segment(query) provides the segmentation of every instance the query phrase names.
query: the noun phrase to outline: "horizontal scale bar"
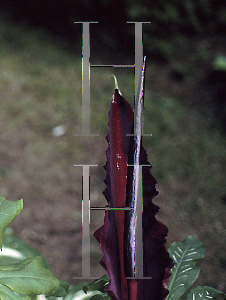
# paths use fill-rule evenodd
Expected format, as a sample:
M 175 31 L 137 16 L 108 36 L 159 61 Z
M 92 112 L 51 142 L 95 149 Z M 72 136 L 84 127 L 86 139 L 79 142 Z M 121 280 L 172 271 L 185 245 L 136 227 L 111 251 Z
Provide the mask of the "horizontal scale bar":
M 114 208 L 106 207 L 90 207 L 90 209 L 95 210 L 133 210 L 133 208 L 127 207 L 120 207 L 122 208 L 118 207 Z

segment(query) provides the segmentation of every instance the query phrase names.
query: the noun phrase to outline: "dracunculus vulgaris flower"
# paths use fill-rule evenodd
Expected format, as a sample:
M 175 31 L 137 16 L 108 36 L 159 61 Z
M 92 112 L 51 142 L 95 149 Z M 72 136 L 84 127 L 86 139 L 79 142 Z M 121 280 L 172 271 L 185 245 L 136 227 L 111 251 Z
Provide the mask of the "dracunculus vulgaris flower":
M 170 275 L 170 270 L 173 266 L 172 261 L 165 247 L 166 236 L 168 231 L 167 227 L 156 219 L 155 216 L 160 208 L 151 201 L 158 193 L 155 187 L 157 182 L 150 172 L 151 166 L 148 161 L 147 152 L 140 143 L 139 148 L 139 165 L 147 165 L 142 167 L 143 191 L 143 211 L 142 215 L 143 243 L 143 277 L 148 277 L 148 279 L 128 279 L 131 275 L 131 260 L 128 258 L 131 246 L 128 238 L 130 229 L 128 225 L 130 223 L 131 212 L 126 210 L 115 210 L 112 208 L 121 208 L 130 206 L 130 201 L 134 180 L 133 172 L 134 154 L 137 150 L 137 145 L 133 136 L 134 130 L 134 110 L 116 87 L 114 91 L 109 113 L 109 133 L 106 138 L 109 145 L 106 152 L 107 160 L 105 167 L 106 171 L 106 175 L 105 182 L 107 186 L 103 193 L 107 200 L 110 210 L 106 210 L 104 225 L 93 234 L 99 242 L 104 255 L 100 263 L 106 270 L 110 279 L 110 284 L 105 288 L 112 300 L 162 300 L 167 296 L 168 292 L 166 288 Z

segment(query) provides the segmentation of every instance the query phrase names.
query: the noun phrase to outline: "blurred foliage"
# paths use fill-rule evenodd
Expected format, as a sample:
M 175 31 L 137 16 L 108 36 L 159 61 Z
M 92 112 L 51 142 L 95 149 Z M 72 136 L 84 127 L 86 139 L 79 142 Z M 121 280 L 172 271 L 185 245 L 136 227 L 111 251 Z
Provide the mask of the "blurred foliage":
M 181 1 L 177 0 L 163 1 L 165 0 L 152 1 L 142 0 L 138 2 L 133 1 L 129 1 L 128 10 L 127 15 L 137 21 L 151 20 L 153 24 L 152 33 L 161 36 L 168 37 L 169 34 L 182 33 L 186 35 L 203 33 L 207 34 L 212 33 L 223 33 L 226 26 L 226 9 L 225 2 L 213 0 L 187 0 Z
M 0 6 L 8 11 L 15 21 L 26 21 L 30 24 L 40 26 L 66 38 L 72 43 L 79 34 L 82 29 L 73 22 L 84 21 L 99 21 L 98 26 L 93 34 L 96 35 L 100 42 L 110 47 L 123 49 L 133 53 L 134 33 L 134 26 L 126 25 L 126 21 L 152 22 L 151 25 L 144 26 L 144 34 L 150 42 L 146 50 L 150 53 L 155 54 L 154 58 L 168 61 L 175 54 L 175 43 L 181 45 L 187 40 L 183 37 L 198 35 L 203 35 L 224 34 L 226 27 L 226 2 L 219 0 L 186 0 L 182 1 L 176 0 L 143 0 L 139 1 L 129 0 L 84 0 L 73 1 L 75 0 L 58 1 L 54 0 L 9 0 L 1 3 Z
M 149 41 L 148 50 L 154 54 L 155 59 L 159 57 L 162 60 L 168 61 L 177 55 L 177 50 L 175 46 L 186 47 L 188 42 L 188 37 L 201 35 L 206 36 L 214 34 L 224 34 L 226 27 L 226 3 L 222 1 L 208 0 L 187 0 L 183 1 L 175 0 L 166 1 L 162 0 L 154 1 L 143 0 L 138 2 L 131 0 L 129 3 L 127 13 L 127 17 L 139 21 L 151 21 L 153 25 L 145 27 L 144 35 L 146 36 L 146 40 Z

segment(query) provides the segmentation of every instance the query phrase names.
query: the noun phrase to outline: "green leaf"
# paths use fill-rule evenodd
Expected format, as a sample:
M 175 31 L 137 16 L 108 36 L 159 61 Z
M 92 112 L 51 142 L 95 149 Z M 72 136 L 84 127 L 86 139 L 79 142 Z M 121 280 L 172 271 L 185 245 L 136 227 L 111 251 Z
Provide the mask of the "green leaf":
M 215 289 L 211 287 L 203 286 L 205 287 L 198 286 L 188 292 L 183 298 L 183 300 L 201 300 L 205 299 L 212 300 L 220 300 L 226 299 L 226 294 Z
M 87 291 L 93 291 L 97 290 L 103 293 L 105 293 L 105 288 L 110 282 L 108 275 L 104 275 L 104 276 L 83 287 L 84 292 L 87 293 Z
M 103 293 L 98 290 L 94 289 L 95 290 L 88 289 L 87 290 L 85 285 L 85 288 L 83 283 L 83 285 L 79 285 L 71 286 L 69 287 L 69 291 L 67 295 L 64 299 L 65 300 L 77 300 L 75 299 L 82 300 L 99 300 L 97 299 L 104 300 L 112 300 L 106 292 Z M 103 279 L 102 283 L 107 282 L 102 278 L 106 278 L 107 280 L 107 275 L 106 275 L 101 278 L 100 279 L 100 280 Z M 88 283 L 88 287 L 90 284 L 92 288 L 93 282 L 89 284 Z M 83 289 L 84 288 L 86 289 L 86 294 Z
M 0 284 L 0 299 L 3 300 L 30 300 L 32 299 L 28 296 L 24 296 L 15 294 L 14 292 L 7 287 L 3 285 Z
M 69 285 L 67 282 L 59 280 L 52 274 L 45 261 L 42 257 L 35 257 L 29 258 L 17 263 L 13 264 L 9 266 L 0 266 L 0 289 L 1 291 L 2 285 L 7 287 L 18 294 L 33 294 L 37 295 L 42 294 L 46 294 L 47 297 L 50 296 L 62 297 L 66 295 L 69 287 Z
M 8 227 L 5 231 L 3 242 L 2 251 L 0 251 L 0 266 L 13 264 L 27 258 L 37 256 L 41 256 L 41 254 L 30 246 L 17 236 L 13 234 L 13 230 L 12 229 Z
M 93 296 L 99 296 L 99 299 L 104 299 L 101 297 L 102 293 L 98 291 L 88 291 L 86 295 L 83 290 L 81 290 L 77 292 L 76 293 L 67 295 L 67 297 L 63 300 L 77 300 L 75 299 L 82 300 L 88 300 L 92 299 Z
M 175 264 L 171 271 L 171 275 L 169 283 L 167 289 L 170 290 L 166 300 L 178 300 L 187 290 L 194 282 L 197 278 L 200 271 L 200 267 L 196 266 L 197 260 L 203 259 L 205 256 L 205 248 L 203 244 L 197 239 L 193 236 L 189 236 L 182 242 L 174 242 L 168 250 L 171 257 L 174 260 Z
M 5 197 L 0 196 L 0 247 L 2 250 L 3 239 L 4 233 L 6 228 L 19 213 L 23 208 L 23 201 L 22 199 L 17 201 L 9 201 L 4 198 Z
M 111 299 L 107 293 L 103 293 L 100 295 L 96 295 L 89 299 L 92 300 L 111 300 Z
M 104 275 L 104 276 L 100 278 L 85 286 L 83 286 L 83 290 L 75 290 L 76 286 L 71 288 L 70 286 L 70 290 L 69 293 L 67 296 L 64 300 L 68 300 L 77 299 L 77 298 L 83 300 L 99 300 L 97 299 L 106 300 L 111 300 L 111 299 L 105 290 L 105 288 L 109 283 L 109 279 L 108 275 Z M 76 291 L 74 294 L 73 291 Z
M 97 291 L 89 291 L 86 293 L 83 291 L 82 286 L 79 290 L 75 290 L 75 292 L 73 289 L 69 290 L 69 292 L 65 299 L 63 300 L 77 300 L 75 299 L 84 300 L 89 300 L 94 296 L 99 295 L 97 296 L 101 297 L 100 299 L 102 299 L 102 298 L 101 295 L 103 295 L 101 292 L 96 290 Z

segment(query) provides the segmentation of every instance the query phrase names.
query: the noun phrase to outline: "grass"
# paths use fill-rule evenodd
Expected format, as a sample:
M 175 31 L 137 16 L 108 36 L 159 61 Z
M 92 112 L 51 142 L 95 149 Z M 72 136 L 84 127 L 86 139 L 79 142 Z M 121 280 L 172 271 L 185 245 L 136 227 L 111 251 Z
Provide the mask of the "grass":
M 103 180 L 105 175 L 102 167 L 105 163 L 105 152 L 107 144 L 104 138 L 108 131 L 108 112 L 115 82 L 108 76 L 113 73 L 117 76 L 119 87 L 124 96 L 133 104 L 133 69 L 91 68 L 91 133 L 98 133 L 99 137 L 76 137 L 72 135 L 81 133 L 82 86 L 81 73 L 81 55 L 68 53 L 61 43 L 55 40 L 45 32 L 2 22 L 0 26 L 1 47 L 0 52 L 0 154 L 1 179 L 0 194 L 10 200 L 24 199 L 24 210 L 13 224 L 16 233 L 40 250 L 52 265 L 55 275 L 74 284 L 71 276 L 79 276 L 81 255 L 81 168 L 74 168 L 73 164 L 98 164 L 98 168 L 91 168 L 91 195 L 92 205 L 105 205 L 105 200 L 101 193 L 104 188 Z M 224 265 L 226 234 L 225 207 L 220 198 L 226 194 L 225 179 L 226 153 L 225 137 L 215 129 L 210 130 L 198 111 L 188 110 L 181 104 L 180 99 L 173 98 L 168 95 L 164 97 L 153 95 L 149 70 L 147 68 L 144 121 L 144 133 L 152 133 L 152 137 L 143 137 L 144 145 L 149 153 L 149 160 L 153 166 L 153 174 L 159 183 L 157 187 L 161 194 L 153 200 L 162 208 L 158 216 L 169 228 L 169 242 L 181 240 L 190 234 L 197 236 L 207 246 L 207 257 L 202 269 L 199 284 L 212 286 L 221 290 L 226 289 L 223 279 L 226 275 Z M 92 269 L 103 274 L 101 267 L 97 268 L 98 262 L 102 255 L 97 243 L 91 237 L 92 249 Z M 95 214 L 91 218 L 91 232 L 96 229 L 103 223 L 103 216 Z M 52 130 L 59 125 L 65 125 L 66 133 L 58 138 L 53 135 Z M 48 238 L 45 243 L 32 239 L 28 229 Z

